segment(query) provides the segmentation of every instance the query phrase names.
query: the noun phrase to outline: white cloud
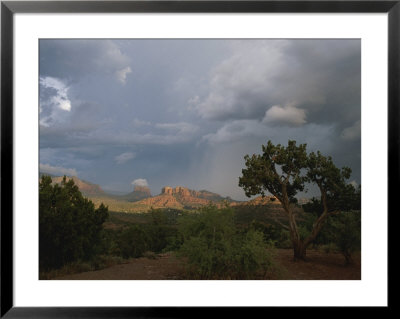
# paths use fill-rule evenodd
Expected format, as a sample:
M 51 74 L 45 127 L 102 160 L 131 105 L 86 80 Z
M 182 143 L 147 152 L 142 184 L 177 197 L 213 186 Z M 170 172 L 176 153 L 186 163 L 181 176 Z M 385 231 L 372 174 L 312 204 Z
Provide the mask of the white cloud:
M 302 125 L 306 123 L 306 114 L 304 110 L 290 105 L 287 105 L 282 107 L 278 105 L 275 105 L 266 111 L 263 121 L 263 123 L 272 123 L 285 124 L 289 125 L 298 126 Z
M 140 178 L 139 179 L 135 179 L 131 184 L 135 186 L 137 186 L 148 187 L 148 183 L 146 179 Z
M 123 84 L 126 84 L 127 75 L 132 72 L 131 68 L 129 66 L 122 69 L 116 71 L 115 74 L 118 81 Z
M 59 79 L 51 77 L 40 77 L 39 81 L 40 85 L 40 124 L 44 126 L 49 126 L 55 122 L 62 122 L 67 112 L 69 113 L 71 110 L 71 102 L 68 96 L 68 92 L 69 88 L 64 82 Z
M 71 111 L 71 103 L 68 97 L 68 92 L 69 88 L 60 80 L 52 77 L 41 77 L 40 80 L 40 85 L 41 85 L 45 88 L 51 88 L 56 90 L 56 94 L 50 98 L 50 102 L 52 103 L 60 109 L 66 111 Z
M 134 158 L 135 158 L 136 154 L 131 152 L 125 152 L 127 153 L 123 153 L 115 157 L 114 160 L 118 163 L 116 164 L 121 164 L 125 163 Z
M 344 128 L 340 136 L 345 140 L 355 140 L 360 138 L 361 136 L 361 122 L 362 121 L 358 120 L 350 127 Z
M 76 170 L 71 168 L 66 168 L 58 166 L 52 166 L 48 164 L 41 164 L 41 162 L 39 166 L 40 172 L 51 174 L 54 175 L 59 175 L 76 176 L 78 175 Z

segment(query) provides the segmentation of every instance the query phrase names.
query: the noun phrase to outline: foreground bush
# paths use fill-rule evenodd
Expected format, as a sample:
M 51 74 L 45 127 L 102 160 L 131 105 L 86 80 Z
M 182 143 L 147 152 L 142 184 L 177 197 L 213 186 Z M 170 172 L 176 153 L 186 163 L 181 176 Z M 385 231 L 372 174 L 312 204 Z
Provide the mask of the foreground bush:
M 124 258 L 128 258 L 132 257 L 134 258 L 141 257 L 146 250 L 148 250 L 148 243 L 150 239 L 149 235 L 144 231 L 143 227 L 137 225 L 133 225 L 128 228 L 121 233 L 117 240 L 118 253 Z
M 198 213 L 182 217 L 179 221 L 179 231 L 183 239 L 183 244 L 179 250 L 178 255 L 186 257 L 189 265 L 188 272 L 190 277 L 196 279 L 249 279 L 258 276 L 264 276 L 273 266 L 271 253 L 272 249 L 272 244 L 268 244 L 265 240 L 262 232 L 252 229 L 240 232 L 236 229 L 233 217 L 233 211 L 228 208 L 221 209 L 211 206 L 198 211 Z
M 102 203 L 99 208 L 95 209 L 93 202 L 84 198 L 72 179 L 67 181 L 65 175 L 61 185 L 56 184 L 52 186 L 52 179 L 48 176 L 43 176 L 39 186 L 39 266 L 41 271 L 58 268 L 69 263 L 80 260 L 89 260 L 102 251 L 103 222 L 108 218 L 108 210 Z
M 361 213 L 358 211 L 352 211 L 350 212 L 343 212 L 330 220 L 330 227 L 333 241 L 339 250 L 345 258 L 346 265 L 352 264 L 353 260 L 352 256 L 354 252 L 361 250 Z
M 135 258 L 142 257 L 146 251 L 150 251 L 157 253 L 162 251 L 173 242 L 175 241 L 177 231 L 176 229 L 167 225 L 160 225 L 152 223 L 154 224 L 135 224 L 130 226 L 114 236 L 113 240 L 115 244 L 113 246 L 110 250 L 110 254 L 118 255 L 124 258 Z

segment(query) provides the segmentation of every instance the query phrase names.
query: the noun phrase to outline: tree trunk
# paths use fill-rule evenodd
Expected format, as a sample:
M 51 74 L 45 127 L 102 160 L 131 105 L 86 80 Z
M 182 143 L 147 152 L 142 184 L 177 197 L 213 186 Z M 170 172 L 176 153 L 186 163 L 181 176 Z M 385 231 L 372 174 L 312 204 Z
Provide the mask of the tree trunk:
M 305 260 L 306 256 L 306 247 L 302 241 L 301 240 L 297 240 L 299 241 L 293 243 L 294 255 L 294 260 L 296 261 L 301 260 Z
M 345 260 L 345 265 L 348 266 L 352 264 L 353 264 L 354 260 L 353 262 L 352 256 L 350 252 L 346 250 L 347 251 L 342 252 L 343 256 L 344 254 Z
M 290 206 L 289 202 L 285 196 L 286 200 L 282 203 L 282 205 L 288 216 L 289 228 L 290 235 L 294 251 L 294 259 L 295 261 L 300 260 L 305 260 L 306 254 L 306 250 L 307 244 L 306 244 L 301 240 L 296 221 L 295 216 Z

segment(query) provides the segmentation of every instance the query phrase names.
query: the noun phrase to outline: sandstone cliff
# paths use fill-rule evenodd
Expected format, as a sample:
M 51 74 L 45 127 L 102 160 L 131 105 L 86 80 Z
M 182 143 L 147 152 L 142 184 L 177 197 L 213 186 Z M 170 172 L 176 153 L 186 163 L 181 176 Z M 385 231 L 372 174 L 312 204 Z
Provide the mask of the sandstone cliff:
M 160 195 L 145 199 L 137 203 L 139 204 L 150 205 L 156 208 L 162 208 L 167 207 L 176 208 L 193 207 L 197 207 L 206 205 L 210 203 L 210 201 L 202 198 L 197 197 L 198 193 L 197 191 L 191 190 L 185 187 L 179 186 L 173 188 L 169 186 L 166 186 L 162 188 Z

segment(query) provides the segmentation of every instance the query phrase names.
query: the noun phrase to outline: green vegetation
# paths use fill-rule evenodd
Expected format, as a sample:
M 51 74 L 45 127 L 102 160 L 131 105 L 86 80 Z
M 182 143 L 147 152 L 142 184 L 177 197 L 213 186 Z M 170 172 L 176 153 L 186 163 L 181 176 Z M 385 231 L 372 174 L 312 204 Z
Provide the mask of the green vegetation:
M 275 146 L 270 142 L 263 149 L 263 155 L 246 156 L 246 169 L 242 170 L 243 176 L 238 179 L 248 196 L 270 192 L 280 201 L 281 205 L 274 203 L 227 206 L 221 208 L 211 205 L 190 210 L 173 208 L 151 209 L 145 213 L 126 213 L 109 211 L 102 203 L 84 198 L 72 179 L 64 178 L 60 184 L 53 184 L 50 176 L 42 176 L 39 186 L 39 267 L 41 279 L 48 279 L 65 274 L 99 269 L 140 257 L 155 258 L 161 253 L 174 252 L 187 266 L 186 278 L 191 279 L 252 279 L 275 278 L 279 275 L 274 252 L 278 248 L 293 249 L 295 259 L 305 259 L 306 249 L 310 247 L 328 252 L 340 252 L 344 256 L 346 264 L 352 264 L 354 252 L 361 250 L 361 187 L 355 188 L 346 182 L 351 172 L 349 168 L 338 169 L 333 163 L 331 158 L 322 156 L 319 152 L 307 154 L 305 145 L 296 146 L 295 141 L 289 141 L 288 147 Z M 297 202 L 295 195 L 306 188 L 307 183 L 315 183 L 322 195 L 301 206 Z
M 133 225 L 114 235 L 115 247 L 111 253 L 127 258 L 133 257 L 135 258 L 143 256 L 145 252 L 150 251 L 157 253 L 162 252 L 167 246 L 175 241 L 177 231 L 175 228 L 165 225 L 141 224 L 143 225 Z
M 82 196 L 73 180 L 64 181 L 60 184 L 51 185 L 51 179 L 44 175 L 40 183 L 40 279 L 46 279 L 76 272 L 96 270 L 133 258 L 143 257 L 156 258 L 156 254 L 174 250 L 178 255 L 188 261 L 188 278 L 215 279 L 248 279 L 263 278 L 273 272 L 273 252 L 274 244 L 272 240 L 267 240 L 267 227 L 259 230 L 255 222 L 247 223 L 240 219 L 236 220 L 236 216 L 242 215 L 239 210 L 230 208 L 219 209 L 213 206 L 194 211 L 188 211 L 173 209 L 153 209 L 148 213 L 138 214 L 110 213 L 102 204 L 97 210 L 91 201 Z M 248 216 L 243 219 L 247 220 L 252 216 Z
M 356 212 L 346 212 L 332 218 L 330 222 L 331 235 L 334 243 L 335 243 L 339 250 L 343 255 L 345 257 L 346 265 L 352 264 L 353 260 L 352 256 L 354 252 L 361 250 L 361 216 L 360 212 L 354 211 Z
M 355 190 L 351 184 L 346 184 L 346 180 L 350 177 L 351 169 L 347 167 L 340 169 L 335 166 L 331 157 L 325 157 L 320 152 L 307 154 L 305 143 L 297 146 L 295 141 L 289 141 L 287 147 L 280 145 L 275 145 L 269 140 L 266 146 L 262 145 L 263 154 L 259 155 L 244 156 L 246 168 L 242 170 L 242 175 L 239 179 L 239 185 L 244 189 L 247 196 L 262 194 L 269 192 L 279 199 L 286 214 L 288 223 L 285 227 L 289 232 L 295 259 L 305 259 L 307 247 L 315 241 L 329 216 L 348 210 L 352 205 L 359 206 L 358 198 L 354 196 Z M 306 183 L 316 184 L 320 191 L 320 205 L 321 209 L 313 221 L 309 232 L 299 226 L 296 218 L 295 205 L 298 200 L 294 197 L 297 193 L 305 190 Z M 348 202 L 349 198 L 355 199 Z
M 346 211 L 333 215 L 329 216 L 324 227 L 324 231 L 319 234 L 314 242 L 315 247 L 321 247 L 326 253 L 333 252 L 339 252 L 344 256 L 346 265 L 350 265 L 354 262 L 352 257 L 354 253 L 360 251 L 361 247 L 361 212 L 358 210 L 352 210 L 350 211 Z M 310 223 L 303 225 L 305 233 L 310 232 Z
M 80 260 L 87 261 L 92 259 L 102 252 L 103 224 L 108 216 L 108 208 L 101 204 L 96 210 L 93 203 L 86 198 L 84 198 L 72 179 L 66 181 L 65 175 L 61 185 L 51 185 L 51 178 L 47 176 L 43 176 L 39 186 L 39 264 L 40 272 L 54 268 L 58 268 L 69 263 Z
M 350 264 L 353 262 L 352 257 L 353 252 L 361 250 L 361 185 L 357 189 L 349 184 L 344 187 L 342 191 L 334 196 L 328 194 L 326 201 L 328 206 L 332 208 L 332 212 L 326 220 L 325 231 L 317 235 L 313 243 L 336 249 L 342 253 L 345 258 L 346 264 Z M 302 206 L 308 219 L 306 227 L 307 231 L 311 232 L 311 227 L 312 221 L 318 218 L 324 212 L 324 203 L 319 199 L 313 197 L 312 201 Z
M 234 217 L 233 210 L 229 208 L 218 209 L 213 206 L 202 208 L 198 213 L 184 216 L 179 221 L 179 232 L 183 239 L 183 243 L 178 252 L 178 255 L 186 257 L 188 261 L 188 273 L 190 278 L 201 279 L 254 279 L 258 274 L 263 279 L 268 272 L 273 270 L 273 263 L 272 259 L 273 249 L 273 243 L 266 241 L 262 232 L 252 228 L 245 230 L 239 231 L 234 222 Z

